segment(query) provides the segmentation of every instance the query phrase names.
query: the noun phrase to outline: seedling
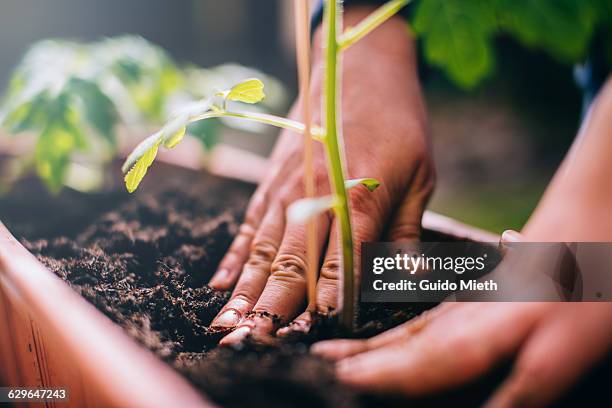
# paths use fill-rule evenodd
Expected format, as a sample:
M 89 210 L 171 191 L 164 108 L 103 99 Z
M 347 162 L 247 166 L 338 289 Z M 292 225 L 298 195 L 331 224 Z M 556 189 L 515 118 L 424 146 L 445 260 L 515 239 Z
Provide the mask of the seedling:
M 366 178 L 348 181 L 345 176 L 345 161 L 342 149 L 342 137 L 338 123 L 338 112 L 340 108 L 338 83 L 340 73 L 339 64 L 339 54 L 399 11 L 409 0 L 393 0 L 382 6 L 359 24 L 342 33 L 340 28 L 341 12 L 341 0 L 326 0 L 324 17 L 325 39 L 324 122 L 322 127 L 314 126 L 308 128 L 312 138 L 322 143 L 326 152 L 327 166 L 332 192 L 330 196 L 302 199 L 292 204 L 288 210 L 288 217 L 295 221 L 304 222 L 326 211 L 333 210 L 340 224 L 339 237 L 342 247 L 342 268 L 343 272 L 341 322 L 346 329 L 352 330 L 353 326 L 355 301 L 355 283 L 353 259 L 353 243 L 349 203 L 347 190 L 358 185 L 364 185 L 373 192 L 379 184 L 377 180 Z M 185 106 L 174 113 L 162 129 L 140 143 L 124 163 L 125 181 L 128 191 L 132 192 L 136 189 L 154 160 L 160 147 L 171 149 L 183 140 L 187 124 L 211 118 L 228 117 L 263 123 L 303 134 L 306 128 L 305 124 L 292 120 L 271 115 L 253 112 L 232 110 L 231 103 L 235 101 L 251 104 L 259 103 L 265 96 L 263 82 L 252 77 L 239 83 L 232 88 L 216 92 L 213 96 Z
M 51 191 L 56 192 L 65 185 L 83 191 L 99 189 L 104 179 L 104 168 L 117 153 L 116 130 L 121 123 L 128 131 L 136 125 L 148 124 L 157 125 L 166 120 L 167 112 L 176 101 L 196 100 L 213 93 L 211 82 L 261 73 L 248 68 L 229 64 L 206 70 L 195 66 L 179 67 L 163 49 L 137 36 L 122 36 L 89 43 L 61 40 L 44 40 L 32 46 L 14 72 L 0 112 L 0 125 L 13 134 L 28 132 L 37 137 L 34 152 L 14 159 L 8 171 L 2 173 L 0 189 L 6 189 L 18 178 L 31 170 L 35 171 Z M 215 122 L 207 122 L 208 127 L 191 127 L 188 131 L 208 148 L 215 142 Z M 282 88 L 275 79 L 265 76 L 275 88 L 276 99 L 264 106 L 266 110 L 282 103 Z

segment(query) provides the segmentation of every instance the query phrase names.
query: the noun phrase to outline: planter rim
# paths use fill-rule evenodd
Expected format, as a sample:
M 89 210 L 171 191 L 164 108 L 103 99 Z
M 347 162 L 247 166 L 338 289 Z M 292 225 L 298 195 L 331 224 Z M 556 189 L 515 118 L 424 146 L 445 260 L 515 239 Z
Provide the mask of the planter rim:
M 63 346 L 65 352 L 72 355 L 83 377 L 90 379 L 96 388 L 96 395 L 100 395 L 112 406 L 149 408 L 175 406 L 198 407 L 214 407 L 178 373 L 127 335 L 122 329 L 83 298 L 37 260 L 0 222 L 0 284 L 9 298 L 25 310 L 36 323 Z

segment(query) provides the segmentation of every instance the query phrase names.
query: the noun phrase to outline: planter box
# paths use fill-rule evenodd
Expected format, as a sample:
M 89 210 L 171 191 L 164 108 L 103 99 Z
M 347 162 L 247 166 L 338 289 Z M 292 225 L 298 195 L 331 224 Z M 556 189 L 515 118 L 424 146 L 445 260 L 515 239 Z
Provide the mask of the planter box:
M 179 374 L 131 338 L 118 326 L 96 309 L 44 266 L 17 241 L 0 221 L 0 385 L 17 387 L 64 388 L 69 391 L 69 406 L 88 407 L 168 407 L 172 406 L 203 407 L 212 405 Z M 436 214 L 428 213 L 424 216 L 425 237 L 430 240 L 474 240 L 486 242 L 498 242 L 498 236 L 478 230 Z

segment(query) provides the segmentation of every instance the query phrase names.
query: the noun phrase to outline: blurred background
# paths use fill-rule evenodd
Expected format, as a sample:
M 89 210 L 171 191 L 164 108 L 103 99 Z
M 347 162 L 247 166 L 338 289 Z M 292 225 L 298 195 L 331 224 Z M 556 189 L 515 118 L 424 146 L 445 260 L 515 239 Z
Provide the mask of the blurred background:
M 468 223 L 496 232 L 509 228 L 520 229 L 537 203 L 545 187 L 577 131 L 581 108 L 581 94 L 574 84 L 572 66 L 560 64 L 543 53 L 526 49 L 513 40 L 502 36 L 496 40 L 496 70 L 480 86 L 468 92 L 458 89 L 440 72 L 430 67 L 423 68 L 423 83 L 428 104 L 436 164 L 438 169 L 438 187 L 429 208 Z M 13 69 L 31 44 L 45 38 L 67 38 L 88 41 L 121 34 L 137 34 L 162 47 L 179 63 L 193 63 L 206 68 L 231 61 L 256 68 L 279 79 L 285 85 L 287 96 L 284 111 L 296 94 L 292 2 L 285 0 L 226 0 L 222 1 L 184 0 L 173 1 L 165 0 L 3 0 L 0 9 L 0 88 L 5 89 Z M 260 155 L 268 154 L 278 132 L 268 128 L 263 135 L 244 135 L 234 129 L 224 129 L 221 136 L 224 143 L 248 149 Z M 0 143 L 7 144 L 5 135 L 0 133 Z

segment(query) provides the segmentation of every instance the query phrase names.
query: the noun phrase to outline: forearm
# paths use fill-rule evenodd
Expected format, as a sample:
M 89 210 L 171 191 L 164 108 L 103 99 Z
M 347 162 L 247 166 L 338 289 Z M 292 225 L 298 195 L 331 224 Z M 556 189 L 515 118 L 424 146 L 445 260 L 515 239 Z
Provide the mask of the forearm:
M 524 230 L 527 240 L 538 241 L 612 241 L 612 218 L 610 209 L 612 204 L 612 162 L 609 157 L 612 150 L 612 79 L 609 80 L 596 100 L 571 149 L 549 186 L 544 196 Z

